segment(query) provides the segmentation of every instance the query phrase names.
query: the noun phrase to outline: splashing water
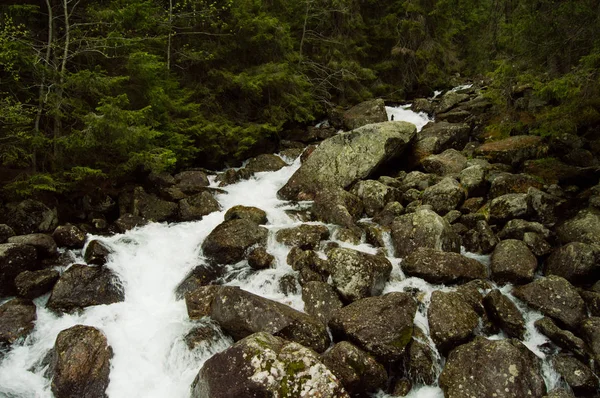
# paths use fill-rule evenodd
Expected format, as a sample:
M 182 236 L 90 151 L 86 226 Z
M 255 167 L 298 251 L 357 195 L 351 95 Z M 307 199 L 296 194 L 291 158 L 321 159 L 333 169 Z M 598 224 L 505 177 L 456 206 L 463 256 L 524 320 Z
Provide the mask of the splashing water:
M 388 116 L 388 120 L 392 120 L 392 116 L 394 121 L 406 121 L 412 123 L 417 127 L 417 131 L 421 131 L 424 126 L 430 122 L 434 120 L 425 113 L 421 112 L 417 113 L 410 110 L 411 104 L 407 104 L 396 107 L 392 107 L 386 106 L 386 111 Z

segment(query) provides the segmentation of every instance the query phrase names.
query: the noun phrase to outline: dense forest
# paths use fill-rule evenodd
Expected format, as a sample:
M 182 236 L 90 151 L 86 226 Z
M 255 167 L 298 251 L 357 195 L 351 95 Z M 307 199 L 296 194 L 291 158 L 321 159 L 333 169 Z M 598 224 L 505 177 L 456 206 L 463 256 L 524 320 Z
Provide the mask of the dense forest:
M 319 121 L 336 110 L 375 97 L 399 103 L 474 77 L 485 80 L 497 114 L 488 127 L 502 137 L 515 131 L 543 135 L 565 132 L 584 134 L 600 125 L 600 0 L 209 0 L 9 0 L 0 5 L 0 160 L 6 195 L 27 196 L 42 191 L 66 192 L 83 183 L 124 177 L 137 170 L 172 171 L 188 167 L 219 167 L 244 159 L 269 142 L 276 142 L 287 131 Z M 533 90 L 538 101 L 521 110 L 514 93 L 525 86 Z

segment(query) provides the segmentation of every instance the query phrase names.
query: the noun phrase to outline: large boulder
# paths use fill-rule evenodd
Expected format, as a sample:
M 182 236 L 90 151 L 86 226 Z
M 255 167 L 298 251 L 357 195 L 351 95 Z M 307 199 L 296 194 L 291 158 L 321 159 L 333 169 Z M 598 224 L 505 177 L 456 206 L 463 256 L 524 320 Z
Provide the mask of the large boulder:
M 365 101 L 347 110 L 343 115 L 343 121 L 344 127 L 348 130 L 353 130 L 368 124 L 386 122 L 388 118 L 383 99 L 375 99 L 373 100 Z
M 327 324 L 335 311 L 343 307 L 343 305 L 339 297 L 332 287 L 328 283 L 320 281 L 312 281 L 305 283 L 302 287 L 302 297 L 304 304 L 304 311 L 308 314 L 321 321 L 325 324 Z
M 226 212 L 224 216 L 224 220 L 227 221 L 237 219 L 246 219 L 260 225 L 267 224 L 268 220 L 267 215 L 265 211 L 256 207 L 246 206 L 241 205 L 237 205 L 232 207 Z
M 440 386 L 443 390 L 446 398 L 487 397 L 510 398 L 520 398 L 524 397 L 541 398 L 545 395 L 546 389 L 541 372 L 539 361 L 522 343 L 515 339 L 497 340 L 489 340 L 477 336 L 474 341 L 463 345 L 451 352 L 439 380 Z
M 402 263 L 402 270 L 407 275 L 421 278 L 431 283 L 439 284 L 458 283 L 476 279 L 485 279 L 487 276 L 487 269 L 483 264 L 476 260 L 464 256 L 458 253 L 448 252 L 444 252 L 430 248 L 422 247 L 417 249 L 405 258 Z
M 320 241 L 323 240 L 328 239 L 330 234 L 328 229 L 325 225 L 303 224 L 296 227 L 281 230 L 276 233 L 275 238 L 277 242 L 290 246 L 297 246 L 304 250 L 309 250 L 318 248 Z
M 362 215 L 364 209 L 362 201 L 356 196 L 340 188 L 330 188 L 317 192 L 311 211 L 313 215 L 322 222 L 335 224 L 352 229 L 356 228 L 355 223 Z
M 210 185 L 210 183 L 207 176 L 205 172 L 192 170 L 193 171 L 186 171 L 178 173 L 174 177 L 176 185 L 174 185 L 183 192 L 187 194 L 195 194 L 200 192 L 204 190 L 204 188 Z
M 18 295 L 25 298 L 33 299 L 50 291 L 60 276 L 59 272 L 53 269 L 42 269 L 44 270 L 32 271 L 23 271 L 16 277 L 14 282 L 18 292 Z
M 572 242 L 581 242 L 591 244 L 598 244 L 600 241 L 600 210 L 589 208 L 580 211 L 576 216 L 568 220 L 558 227 L 556 231 L 559 240 L 564 244 Z
M 276 171 L 288 165 L 281 157 L 271 154 L 262 154 L 258 156 L 250 159 L 246 165 L 245 170 L 250 173 L 264 172 L 269 171 Z
M 468 100 L 471 97 L 467 94 L 463 93 L 459 93 L 455 91 L 449 91 L 444 93 L 439 103 L 435 109 L 436 114 L 444 113 L 450 110 L 460 103 Z
M 108 260 L 108 256 L 110 255 L 111 251 L 106 245 L 101 242 L 97 240 L 91 240 L 85 250 L 84 255 L 85 262 L 89 264 L 104 265 Z
M 457 346 L 466 342 L 472 337 L 479 323 L 479 317 L 470 304 L 464 300 L 461 294 L 454 292 L 450 292 L 434 291 L 431 296 L 431 300 L 428 311 L 428 319 L 431 337 L 441 353 L 445 354 Z
M 460 252 L 460 238 L 453 230 L 446 220 L 431 210 L 425 209 L 419 209 L 413 213 L 406 214 L 396 218 L 391 227 L 391 234 L 395 250 L 397 256 L 402 257 L 407 256 L 420 247 L 426 247 L 443 251 L 456 252 Z
M 52 292 L 47 304 L 48 308 L 58 312 L 70 312 L 74 310 L 96 305 L 110 304 L 124 300 L 124 294 L 119 285 L 118 279 L 109 269 L 102 266 L 90 266 L 79 264 L 75 264 L 65 271 L 53 287 Z
M 444 214 L 459 207 L 465 198 L 465 192 L 462 186 L 452 177 L 447 177 L 438 183 L 424 190 L 422 197 L 422 203 L 425 205 L 430 205 L 434 211 L 440 214 Z
M 581 332 L 583 339 L 587 344 L 591 352 L 592 356 L 596 363 L 600 363 L 600 317 L 589 317 L 582 322 L 581 327 Z
M 546 275 L 557 275 L 562 277 L 575 284 L 582 283 L 587 284 L 591 280 L 597 280 L 600 273 L 600 247 L 578 242 L 572 242 L 555 250 L 545 262 L 546 270 Z
M 596 394 L 599 387 L 598 378 L 589 367 L 574 357 L 564 354 L 558 354 L 552 358 L 552 364 L 555 370 L 562 376 L 565 381 L 578 396 L 587 396 Z
M 392 269 L 392 265 L 388 259 L 382 256 L 373 255 L 347 248 L 334 248 L 327 253 L 328 257 L 331 277 L 333 286 L 341 297 L 347 301 L 355 301 L 367 297 L 380 295 L 390 275 Z
M 419 328 L 415 326 L 412 339 L 407 349 L 407 362 L 406 367 L 409 379 L 414 383 L 418 383 L 427 385 L 431 385 L 435 383 L 437 378 L 437 372 L 439 367 L 438 362 L 438 355 L 435 350 L 429 342 L 424 332 Z
M 579 337 L 575 336 L 572 332 L 559 328 L 549 317 L 544 317 L 535 321 L 534 325 L 539 331 L 550 339 L 554 344 L 563 349 L 571 352 L 581 358 L 587 357 L 587 350 L 586 343 Z
M 541 189 L 543 185 L 538 178 L 525 174 L 513 174 L 505 172 L 492 175 L 489 196 L 491 198 L 495 198 L 506 194 L 517 193 L 527 193 L 530 187 Z
M 515 218 L 523 218 L 529 214 L 529 206 L 527 200 L 527 195 L 525 194 L 513 193 L 515 194 L 506 194 L 493 199 L 490 201 L 489 214 L 491 222 L 496 223 L 503 223 Z
M 357 301 L 335 312 L 329 323 L 334 339 L 339 341 L 347 340 L 355 344 L 373 355 L 382 362 L 395 362 L 402 359 L 406 346 L 410 342 L 413 331 L 413 321 L 418 305 L 409 293 L 392 292 L 382 296 L 365 298 Z
M 285 199 L 297 199 L 302 196 L 314 194 L 324 187 L 336 187 L 345 188 L 359 180 L 366 178 L 386 162 L 400 155 L 416 136 L 416 127 L 409 123 L 397 121 L 367 125 L 350 132 L 337 135 L 322 142 L 289 180 L 283 188 L 278 191 L 279 195 Z
M 220 264 L 232 264 L 243 260 L 248 249 L 255 245 L 265 245 L 268 234 L 268 230 L 247 219 L 234 219 L 220 224 L 209 234 L 202 244 L 202 248 L 205 256 L 213 262 Z
M 53 239 L 59 247 L 65 247 L 70 248 L 79 249 L 83 248 L 85 241 L 86 237 L 85 233 L 75 226 L 70 224 L 66 224 L 57 227 L 52 234 Z
M 21 244 L 10 243 L 0 244 L 0 297 L 12 295 L 16 293 L 16 287 L 14 283 L 15 277 L 22 272 L 28 270 L 35 270 L 37 266 L 37 258 L 36 249 L 32 246 Z
M 191 292 L 201 287 L 214 284 L 217 279 L 222 276 L 224 270 L 220 267 L 215 266 L 211 266 L 207 264 L 200 264 L 190 271 L 178 286 L 175 291 L 178 299 L 182 299 L 186 293 Z
M 197 194 L 180 200 L 178 204 L 179 221 L 189 221 L 200 220 L 204 216 L 220 210 L 220 206 L 217 200 L 208 191 L 204 191 Z
M 517 165 L 521 164 L 526 160 L 542 157 L 548 152 L 548 146 L 544 144 L 544 138 L 537 136 L 514 136 L 502 140 L 486 143 L 480 146 L 476 150 L 476 154 L 484 157 L 492 163 L 503 163 L 511 165 Z
M 148 220 L 159 222 L 172 220 L 176 218 L 178 207 L 176 203 L 161 199 L 155 195 L 146 193 L 142 187 L 136 187 L 133 192 L 132 203 L 130 211 L 126 212 L 136 216 L 140 216 Z
M 512 291 L 513 295 L 526 303 L 533 308 L 552 318 L 568 328 L 575 331 L 586 315 L 585 305 L 577 291 L 568 281 L 561 277 L 555 276 L 549 276 L 547 277 L 538 279 L 526 285 L 517 287 Z
M 10 226 L 17 235 L 22 235 L 36 233 L 50 233 L 55 229 L 58 224 L 57 208 L 51 209 L 39 201 L 29 199 L 21 202 L 8 203 L 2 216 L 2 221 Z
M 486 168 L 478 164 L 474 164 L 467 167 L 460 171 L 459 178 L 460 183 L 467 193 L 467 196 L 471 197 L 475 197 L 479 195 L 484 195 L 486 192 L 486 179 L 485 179 L 487 172 Z
M 512 283 L 521 284 L 530 282 L 534 279 L 534 274 L 538 266 L 537 259 L 524 242 L 514 239 L 508 239 L 502 241 L 496 245 L 491 257 L 491 273 L 494 280 L 500 283 Z
M 0 244 L 6 242 L 9 237 L 15 236 L 15 232 L 14 231 L 9 225 L 5 224 L 0 224 Z
M 15 298 L 0 305 L 0 348 L 6 344 L 11 344 L 20 338 L 29 334 L 34 327 L 34 323 L 37 318 L 36 313 L 36 307 L 32 301 L 27 299 Z
M 298 344 L 264 333 L 256 333 L 236 343 L 225 351 L 216 354 L 206 361 L 192 384 L 191 398 L 276 397 L 313 397 L 350 398 L 340 383 L 340 382 L 320 360 L 315 352 Z
M 506 296 L 501 293 L 498 289 L 494 289 L 484 297 L 483 303 L 489 318 L 509 336 L 515 338 L 522 339 L 525 332 L 525 321 L 521 313 L 513 302 Z
M 8 243 L 20 244 L 24 244 L 32 246 L 36 249 L 38 259 L 50 257 L 54 257 L 58 256 L 57 245 L 53 238 L 50 235 L 39 233 L 25 235 L 15 236 L 8 238 Z
M 372 180 L 368 180 L 364 181 L 360 181 L 353 187 L 351 192 L 359 198 L 361 199 L 364 205 L 364 209 L 367 216 L 371 217 L 382 210 L 388 203 L 398 199 L 400 195 L 397 189 L 393 188 L 378 181 Z
M 56 398 L 105 398 L 107 388 L 109 383 L 110 363 L 113 354 L 106 338 L 100 330 L 90 326 L 76 325 L 59 333 L 56 339 L 51 367 L 53 375 L 51 385 L 52 392 Z
M 454 149 L 449 149 L 437 155 L 431 155 L 424 159 L 422 162 L 423 167 L 426 172 L 436 174 L 440 176 L 458 176 L 461 171 L 467 166 L 467 158 L 460 152 Z
M 297 342 L 318 352 L 323 352 L 328 348 L 330 341 L 325 325 L 318 320 L 304 313 L 298 311 L 286 305 L 252 294 L 237 287 L 221 286 L 207 286 L 186 294 L 186 303 L 190 318 L 195 319 L 205 316 L 209 316 L 217 322 L 230 335 L 237 341 L 256 332 L 266 332 L 293 341 Z

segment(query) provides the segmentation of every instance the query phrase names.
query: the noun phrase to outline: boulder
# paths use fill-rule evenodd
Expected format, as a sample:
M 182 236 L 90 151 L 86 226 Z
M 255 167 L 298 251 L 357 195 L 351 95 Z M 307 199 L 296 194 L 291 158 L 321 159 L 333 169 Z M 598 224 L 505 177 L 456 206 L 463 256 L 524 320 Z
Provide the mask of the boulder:
M 70 224 L 66 224 L 57 227 L 52 234 L 52 237 L 56 243 L 60 247 L 64 247 L 76 249 L 81 249 L 84 245 L 86 237 L 85 233 L 75 226 Z
M 14 231 L 11 227 L 6 224 L 0 224 L 0 244 L 6 242 L 9 237 L 15 236 L 15 232 Z
M 248 263 L 251 268 L 258 270 L 269 268 L 274 264 L 275 258 L 274 256 L 268 253 L 264 247 L 257 247 L 250 252 L 248 256 Z
M 330 350 L 322 355 L 322 361 L 327 368 L 332 372 L 341 383 L 349 394 L 354 397 L 362 397 L 369 393 L 373 393 L 386 387 L 388 377 L 385 368 L 370 355 L 356 346 L 349 342 L 344 341 L 337 344 Z
M 10 226 L 17 235 L 23 235 L 35 233 L 50 233 L 55 229 L 58 224 L 57 208 L 51 209 L 39 201 L 29 199 L 21 202 L 8 203 L 2 218 L 2 221 Z
M 585 184 L 592 180 L 597 180 L 599 168 L 595 167 L 578 167 L 567 164 L 555 158 L 543 158 L 545 159 L 532 160 L 526 161 L 523 166 L 523 171 L 528 174 L 536 176 L 548 184 Z
M 476 164 L 465 168 L 460 172 L 459 176 L 459 180 L 461 185 L 467 192 L 467 196 L 473 199 L 478 196 L 486 194 L 486 176 L 487 172 L 485 168 L 480 165 Z M 475 211 L 479 209 L 480 205 L 476 208 Z
M 176 185 L 181 191 L 187 194 L 195 194 L 201 192 L 206 187 L 210 185 L 207 175 L 201 171 L 186 171 L 179 173 L 174 176 Z
M 452 177 L 447 177 L 438 183 L 428 188 L 423 192 L 422 199 L 422 203 L 425 205 L 430 205 L 434 211 L 440 214 L 444 214 L 459 207 L 465 198 L 465 192 L 461 185 Z
M 140 216 L 148 220 L 158 222 L 174 220 L 177 213 L 178 205 L 173 202 L 166 201 L 153 194 L 146 193 L 142 187 L 136 187 L 133 192 L 131 209 L 127 212 L 136 216 Z
M 524 334 L 526 330 L 523 316 L 514 303 L 506 296 L 501 293 L 498 289 L 494 289 L 486 295 L 483 301 L 484 306 L 488 315 L 491 320 L 509 336 L 519 339 L 523 339 Z
M 32 246 L 36 249 L 38 259 L 41 259 L 49 257 L 54 257 L 58 256 L 57 245 L 53 238 L 50 235 L 39 233 L 34 234 L 15 236 L 8 238 L 8 243 L 20 244 L 24 244 Z
M 373 217 L 373 221 L 381 226 L 385 227 L 389 227 L 393 222 L 395 218 L 403 214 L 405 209 L 400 202 L 394 201 L 395 202 L 390 202 L 378 213 Z
M 488 142 L 478 147 L 475 152 L 476 154 L 484 157 L 492 163 L 503 163 L 511 165 L 519 165 L 529 159 L 539 158 L 545 156 L 548 150 L 548 146 L 544 142 L 544 138 L 537 136 L 523 136 L 514 136 L 494 142 Z
M 364 209 L 362 201 L 354 195 L 339 188 L 332 188 L 318 192 L 314 200 L 312 208 L 312 212 L 316 219 L 326 223 L 329 223 L 352 229 L 356 228 L 355 223 L 362 215 Z
M 256 332 L 266 332 L 296 342 L 319 352 L 323 352 L 329 347 L 330 339 L 325 326 L 318 320 L 304 313 L 298 311 L 286 305 L 252 294 L 237 287 L 223 286 L 207 286 L 186 294 L 186 304 L 191 318 L 195 319 L 208 315 L 218 323 L 223 329 L 237 341 Z
M 426 247 L 443 251 L 456 252 L 460 252 L 460 238 L 446 221 L 432 210 L 424 209 L 419 209 L 413 213 L 406 214 L 396 218 L 391 227 L 391 235 L 394 246 L 396 252 L 396 256 L 401 257 L 407 256 L 420 247 Z
M 144 218 L 140 216 L 135 216 L 129 213 L 125 213 L 115 221 L 115 225 L 120 233 L 124 233 L 134 228 L 143 226 L 148 224 L 148 221 Z
M 332 287 L 327 283 L 319 281 L 312 281 L 305 283 L 302 287 L 302 297 L 304 304 L 304 311 L 308 314 L 321 321 L 325 324 L 327 324 L 335 311 L 343 307 L 343 305 L 339 297 Z
M 421 132 L 419 132 L 418 139 L 420 141 L 428 139 L 433 139 L 438 150 L 436 153 L 452 148 L 459 150 L 461 150 L 469 140 L 469 135 L 471 130 L 468 124 L 462 123 L 451 123 L 442 121 L 440 122 L 430 123 L 423 128 Z
M 437 284 L 460 283 L 475 279 L 485 279 L 487 276 L 487 269 L 483 264 L 471 258 L 466 257 L 458 253 L 444 252 L 430 248 L 422 247 L 418 248 L 405 258 L 402 263 L 402 270 L 406 275 L 421 278 L 431 283 Z
M 556 249 L 545 262 L 545 271 L 546 275 L 555 275 L 563 277 L 573 284 L 586 284 L 593 280 L 597 280 L 600 273 L 600 247 L 578 242 L 573 242 Z
M 354 130 L 365 125 L 375 123 L 387 122 L 388 118 L 383 99 L 375 99 L 373 100 L 366 101 L 352 107 L 343 114 L 343 123 L 346 130 Z
M 580 330 L 583 338 L 590 350 L 593 358 L 596 363 L 600 363 L 600 318 L 596 317 L 589 317 L 582 322 Z
M 387 204 L 400 198 L 400 192 L 396 189 L 374 180 L 366 180 L 364 181 L 360 181 L 352 188 L 351 193 L 357 196 L 364 203 L 364 210 L 368 217 L 372 217 L 383 209 Z
M 37 318 L 36 313 L 36 307 L 32 301 L 28 299 L 14 298 L 0 305 L 0 349 L 4 345 L 8 345 L 12 344 L 19 339 L 28 335 L 34 327 L 34 323 Z
M 464 343 L 471 339 L 475 330 L 479 323 L 479 317 L 472 307 L 459 293 L 451 292 L 434 291 L 431 296 L 431 301 L 428 311 L 428 320 L 431 337 L 441 353 L 446 354 L 459 345 Z
M 571 332 L 560 328 L 548 317 L 544 317 L 537 320 L 534 324 L 537 330 L 546 336 L 555 344 L 559 347 L 572 353 L 582 358 L 586 356 L 587 350 L 585 342 L 580 338 L 576 336 Z
M 460 93 L 453 91 L 447 91 L 441 98 L 440 102 L 435 109 L 435 113 L 438 114 L 447 112 L 453 108 L 460 103 L 468 100 L 470 97 L 468 94 Z
M 561 209 L 566 202 L 558 196 L 547 193 L 535 188 L 530 187 L 527 192 L 527 201 L 532 215 L 532 219 L 536 220 L 546 225 L 554 225 L 560 218 Z
M 42 269 L 44 270 L 32 271 L 24 271 L 17 275 L 14 282 L 19 296 L 30 299 L 33 299 L 50 291 L 60 276 L 59 272 L 53 269 Z
M 109 384 L 110 362 L 113 354 L 106 338 L 100 330 L 90 326 L 77 325 L 58 333 L 54 347 L 53 363 L 51 367 L 53 373 L 51 389 L 56 398 L 102 398 L 106 397 L 106 390 Z
M 104 265 L 107 261 L 110 253 L 110 249 L 98 240 L 93 240 L 89 242 L 89 243 L 84 253 L 84 258 L 87 264 Z
M 538 265 L 537 259 L 529 249 L 525 243 L 519 240 L 511 239 L 501 241 L 496 246 L 491 257 L 491 271 L 492 279 L 503 284 L 507 283 L 524 284 L 532 281 Z
M 504 223 L 512 219 L 526 217 L 529 213 L 529 207 L 527 201 L 527 194 L 506 194 L 495 198 L 490 201 L 489 214 L 491 223 Z
M 437 155 L 431 155 L 422 160 L 422 166 L 426 172 L 435 174 L 441 176 L 458 176 L 461 171 L 467 167 L 467 158 L 458 151 L 454 149 L 449 149 Z
M 345 188 L 358 181 L 368 177 L 386 162 L 400 155 L 416 136 L 416 127 L 409 123 L 397 121 L 367 125 L 350 132 L 337 135 L 322 142 L 295 173 L 278 193 L 283 199 L 300 199 L 304 196 L 314 194 L 324 187 L 334 187 Z
M 523 240 L 526 232 L 532 232 L 540 234 L 545 238 L 550 237 L 550 231 L 540 223 L 528 221 L 520 219 L 514 219 L 507 222 L 500 232 L 498 233 L 498 237 L 502 239 L 512 239 Z
M 204 216 L 220 210 L 220 206 L 217 200 L 207 191 L 202 192 L 179 201 L 178 206 L 179 221 L 189 221 L 200 220 Z
M 278 156 L 271 154 L 263 154 L 250 159 L 246 165 L 245 170 L 253 174 L 258 172 L 275 171 L 279 170 L 288 164 Z
M 600 316 L 600 293 L 593 291 L 580 290 L 579 292 L 587 307 L 589 311 L 592 316 Z
M 440 366 L 438 363 L 438 355 L 430 345 L 426 335 L 419 327 L 414 329 L 412 340 L 407 349 L 408 358 L 406 366 L 409 379 L 415 384 L 420 384 L 431 385 L 435 383 L 437 378 L 437 372 Z
M 260 225 L 268 223 L 266 212 L 260 209 L 255 207 L 251 207 L 247 206 L 238 205 L 232 207 L 225 213 L 224 218 L 225 221 L 233 220 L 238 219 L 244 219 L 249 220 L 255 223 Z
M 205 325 L 195 326 L 185 335 L 184 340 L 189 349 L 193 350 L 197 348 L 206 348 L 210 344 L 216 342 L 223 337 L 223 335 L 219 328 L 211 324 L 207 324 Z
M 264 333 L 256 333 L 236 343 L 225 351 L 215 354 L 205 362 L 192 384 L 191 398 L 269 397 L 288 397 L 297 396 L 316 397 L 349 398 L 340 382 L 320 360 L 315 352 L 298 344 Z
M 246 253 L 249 248 L 255 245 L 265 245 L 267 240 L 268 230 L 247 219 L 234 219 L 220 224 L 209 234 L 202 244 L 202 248 L 205 256 L 214 263 L 223 264 L 233 264 L 243 260 Z
M 74 264 L 64 272 L 54 286 L 47 304 L 48 309 L 58 312 L 70 312 L 90 306 L 108 304 L 119 302 L 124 300 L 124 294 L 119 285 L 119 282 L 115 275 L 107 268 L 100 266 L 90 266 L 79 264 Z
M 215 284 L 219 277 L 221 277 L 223 273 L 223 269 L 220 267 L 214 267 L 207 264 L 200 264 L 193 269 L 176 288 L 176 295 L 178 299 L 182 299 L 186 293 L 191 292 L 203 286 Z
M 525 232 L 523 236 L 523 242 L 525 243 L 535 256 L 544 257 L 552 252 L 552 247 L 544 237 L 540 234 L 532 232 Z
M 494 250 L 499 241 L 489 224 L 484 220 L 477 220 L 475 226 L 467 231 L 463 237 L 462 242 L 467 251 L 474 253 L 489 254 Z
M 414 189 L 418 191 L 422 191 L 440 181 L 440 177 L 430 174 L 426 174 L 422 172 L 418 171 L 412 171 L 404 176 L 399 184 L 399 188 L 402 192 L 406 192 L 410 189 Z
M 574 287 L 566 279 L 556 276 L 549 276 L 547 277 L 538 279 L 526 285 L 517 287 L 513 290 L 512 294 L 533 308 L 552 318 L 568 328 L 575 331 L 586 315 L 585 304 Z
M 503 195 L 517 193 L 527 193 L 530 188 L 534 188 L 541 189 L 543 185 L 538 178 L 525 174 L 516 174 L 501 172 L 491 177 L 491 184 L 489 192 L 489 198 L 495 198 Z
M 524 397 L 541 398 L 545 395 L 546 389 L 539 361 L 522 343 L 515 339 L 495 340 L 488 340 L 482 337 L 476 337 L 474 341 L 460 346 L 450 353 L 445 367 L 440 376 L 439 382 L 446 398 L 488 397 L 509 398 L 520 398 Z
M 580 211 L 575 217 L 571 218 L 558 227 L 556 231 L 558 237 L 562 244 L 566 244 L 572 242 L 579 242 L 591 244 L 598 244 L 600 241 L 600 210 L 589 208 Z
M 418 305 L 409 293 L 392 292 L 382 296 L 365 298 L 354 302 L 336 311 L 328 323 L 335 340 L 340 341 L 345 340 L 350 341 L 371 354 L 384 363 L 395 362 L 402 359 L 405 349 L 411 339 L 413 328 L 413 321 Z
M 318 247 L 321 240 L 325 240 L 329 238 L 329 230 L 325 225 L 303 224 L 299 226 L 281 230 L 276 233 L 275 238 L 277 242 L 290 246 L 297 246 L 304 250 L 310 250 Z
M 566 383 L 570 386 L 573 392 L 579 396 L 586 396 L 596 394 L 599 387 L 598 377 L 596 376 L 589 367 L 574 357 L 564 354 L 558 354 L 553 357 L 551 361 L 554 368 L 562 377 Z
M 309 250 L 303 250 L 297 247 L 293 247 L 289 252 L 286 261 L 294 270 L 299 271 L 306 268 L 310 269 L 316 272 L 328 275 L 330 269 L 328 260 L 322 260 L 316 252 Z
M 329 268 L 332 280 L 332 285 L 343 299 L 349 302 L 355 301 L 367 297 L 376 296 L 381 294 L 385 285 L 388 280 L 392 269 L 392 265 L 388 259 L 382 256 L 373 255 L 358 251 L 346 248 L 334 248 L 327 253 L 329 262 Z
M 37 256 L 35 248 L 29 245 L 10 243 L 0 244 L 0 297 L 13 295 L 17 292 L 14 280 L 18 274 L 24 271 L 37 269 Z

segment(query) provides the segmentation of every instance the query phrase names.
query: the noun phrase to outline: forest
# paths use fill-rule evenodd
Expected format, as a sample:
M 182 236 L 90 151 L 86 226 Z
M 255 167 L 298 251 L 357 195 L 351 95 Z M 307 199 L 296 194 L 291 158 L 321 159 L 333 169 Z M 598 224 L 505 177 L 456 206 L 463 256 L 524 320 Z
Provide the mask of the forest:
M 218 168 L 234 164 L 277 142 L 288 131 L 314 124 L 336 111 L 374 97 L 398 104 L 471 79 L 485 80 L 496 113 L 488 127 L 500 136 L 520 132 L 545 136 L 564 132 L 584 134 L 600 129 L 600 1 L 594 0 L 100 0 L 8 0 L 0 5 L 0 177 L 4 195 L 10 198 L 34 196 L 42 192 L 65 193 L 100 181 L 125 179 L 140 171 L 174 171 L 192 167 Z M 523 113 L 513 95 L 519 87 L 532 88 L 540 105 Z

